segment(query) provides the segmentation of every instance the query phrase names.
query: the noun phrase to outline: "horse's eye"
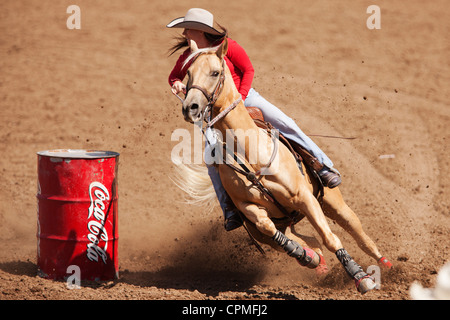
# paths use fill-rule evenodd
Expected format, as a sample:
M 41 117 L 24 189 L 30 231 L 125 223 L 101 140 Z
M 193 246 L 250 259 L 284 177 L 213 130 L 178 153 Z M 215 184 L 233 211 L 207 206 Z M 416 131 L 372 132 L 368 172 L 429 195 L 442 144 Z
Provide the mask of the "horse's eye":
M 211 76 L 216 77 L 219 75 L 219 71 L 213 71 L 211 74 Z

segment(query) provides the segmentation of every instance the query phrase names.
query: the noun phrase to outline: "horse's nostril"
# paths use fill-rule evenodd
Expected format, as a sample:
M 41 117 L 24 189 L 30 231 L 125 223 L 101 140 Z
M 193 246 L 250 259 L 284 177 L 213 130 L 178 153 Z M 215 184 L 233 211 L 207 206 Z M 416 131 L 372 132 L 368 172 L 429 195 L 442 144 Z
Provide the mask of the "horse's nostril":
M 191 105 L 191 110 L 197 110 L 199 107 L 199 105 L 195 103 Z

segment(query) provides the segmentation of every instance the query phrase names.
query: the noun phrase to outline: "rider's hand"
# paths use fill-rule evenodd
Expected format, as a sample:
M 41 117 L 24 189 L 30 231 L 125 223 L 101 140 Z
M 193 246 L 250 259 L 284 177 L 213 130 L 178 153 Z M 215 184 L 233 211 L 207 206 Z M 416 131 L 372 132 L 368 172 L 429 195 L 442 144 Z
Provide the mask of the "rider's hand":
M 181 92 L 186 93 L 186 87 L 182 82 L 178 80 L 177 82 L 176 80 L 172 86 L 171 90 L 173 94 L 177 94 Z

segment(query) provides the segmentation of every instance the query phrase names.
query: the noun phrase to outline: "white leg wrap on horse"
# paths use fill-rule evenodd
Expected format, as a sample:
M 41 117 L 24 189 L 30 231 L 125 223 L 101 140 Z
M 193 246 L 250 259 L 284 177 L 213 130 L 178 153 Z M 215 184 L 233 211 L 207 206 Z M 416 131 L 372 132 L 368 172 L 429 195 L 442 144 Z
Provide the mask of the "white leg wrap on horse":
M 306 266 L 311 263 L 312 259 L 310 256 L 306 255 L 306 253 L 302 246 L 295 241 L 292 240 L 287 237 L 281 232 L 278 229 L 276 233 L 273 237 L 273 240 L 285 250 L 289 256 L 296 258 L 302 266 Z

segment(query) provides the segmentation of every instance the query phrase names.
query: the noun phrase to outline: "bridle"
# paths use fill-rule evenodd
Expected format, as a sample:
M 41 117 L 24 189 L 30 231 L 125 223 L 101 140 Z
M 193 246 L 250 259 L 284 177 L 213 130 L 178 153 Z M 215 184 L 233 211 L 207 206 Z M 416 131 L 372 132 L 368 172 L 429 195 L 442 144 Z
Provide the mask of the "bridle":
M 222 58 L 222 66 L 219 78 L 219 80 L 214 89 L 212 93 L 210 95 L 204 88 L 197 85 L 191 85 L 186 88 L 186 96 L 191 89 L 196 89 L 202 92 L 208 102 L 204 109 L 209 106 L 212 107 L 215 103 L 217 100 L 223 89 L 225 78 L 224 58 L 223 60 Z M 200 54 L 198 56 L 194 58 L 193 62 L 195 61 Z M 189 85 L 189 80 L 188 83 Z
M 206 121 L 207 123 L 205 127 L 202 127 L 203 133 L 205 129 L 210 128 L 218 121 L 224 117 L 239 104 L 242 100 L 241 96 L 229 106 L 215 117 L 208 121 L 211 115 L 211 111 L 222 91 L 224 86 L 225 76 L 225 59 L 222 58 L 221 65 L 221 69 L 218 82 L 210 95 L 206 89 L 200 86 L 196 85 L 189 85 L 190 79 L 188 81 L 188 85 L 186 89 L 186 97 L 191 89 L 196 89 L 200 91 L 204 95 L 207 100 L 207 104 L 203 107 L 201 112 L 202 118 L 201 122 Z M 200 53 L 193 58 L 191 64 L 199 57 L 202 53 Z M 183 102 L 185 101 L 177 95 L 178 98 Z

